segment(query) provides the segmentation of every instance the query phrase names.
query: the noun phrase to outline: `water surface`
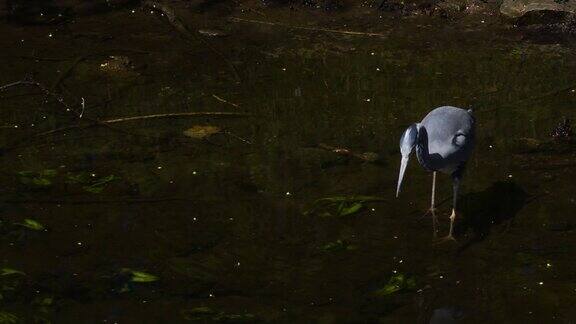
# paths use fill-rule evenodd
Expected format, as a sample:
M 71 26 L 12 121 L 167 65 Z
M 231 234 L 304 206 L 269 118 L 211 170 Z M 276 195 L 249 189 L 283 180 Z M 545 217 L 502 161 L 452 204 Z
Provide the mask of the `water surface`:
M 0 276 L 0 315 L 12 314 L 22 321 L 85 322 L 153 322 L 428 323 L 433 314 L 454 315 L 463 323 L 571 323 L 576 316 L 573 305 L 576 300 L 575 264 L 573 260 L 574 152 L 569 144 L 550 144 L 550 132 L 564 116 L 573 118 L 576 57 L 570 44 L 538 43 L 521 39 L 509 25 L 487 25 L 474 21 L 450 24 L 438 17 L 417 17 L 404 20 L 384 19 L 375 14 L 360 19 L 352 15 L 322 17 L 319 24 L 330 28 L 377 32 L 388 36 L 366 37 L 229 21 L 215 14 L 196 14 L 195 27 L 224 30 L 229 36 L 206 39 L 222 56 L 198 40 L 185 41 L 173 29 L 148 11 L 130 9 L 79 19 L 62 27 L 2 25 L 0 80 L 3 85 L 31 75 L 78 110 L 84 97 L 84 117 L 103 120 L 129 116 L 182 112 L 242 112 L 247 116 L 150 119 L 41 134 L 51 130 L 79 123 L 77 118 L 35 87 L 13 87 L 0 93 L 2 156 L 0 222 L 0 266 L 26 273 Z M 406 126 L 421 119 L 432 108 L 446 104 L 474 109 L 478 124 L 478 144 L 466 172 L 456 233 L 459 242 L 433 245 L 431 219 L 423 216 L 429 202 L 431 175 L 411 160 L 401 198 L 394 198 L 399 160 L 398 138 Z M 322 217 L 322 213 L 307 213 L 318 198 L 360 195 L 379 197 L 382 201 L 365 203 L 359 212 L 343 217 Z M 449 177 L 441 175 L 438 184 L 440 231 L 447 234 L 451 189 Z M 244 12 L 233 13 L 246 18 L 311 25 L 311 16 L 279 11 L 263 18 Z M 360 153 L 375 152 L 380 158 L 375 163 L 344 157 L 319 147 L 320 143 Z M 376 293 L 401 273 L 416 284 L 381 297 Z M 183 131 L 198 126 L 216 126 L 224 131 L 201 140 L 185 137 Z M 124 268 L 154 275 L 150 282 L 137 282 Z M 31 218 L 46 227 L 38 231 L 17 224 Z

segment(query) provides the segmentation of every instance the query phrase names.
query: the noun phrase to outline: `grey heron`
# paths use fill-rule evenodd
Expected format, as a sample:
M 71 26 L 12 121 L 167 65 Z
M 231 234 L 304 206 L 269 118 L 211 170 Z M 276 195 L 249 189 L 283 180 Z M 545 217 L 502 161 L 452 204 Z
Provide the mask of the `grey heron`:
M 475 142 L 475 120 L 472 111 L 449 106 L 437 107 L 427 114 L 421 122 L 410 125 L 405 131 L 400 139 L 401 161 L 396 196 L 398 196 L 410 154 L 415 148 L 417 159 L 423 168 L 433 172 L 431 203 L 430 211 L 433 217 L 434 225 L 434 234 L 436 234 L 435 196 L 436 176 L 437 171 L 451 175 L 453 183 L 453 204 L 450 219 L 450 230 L 446 239 L 453 239 L 453 225 L 455 219 L 459 188 L 465 166 L 472 152 Z

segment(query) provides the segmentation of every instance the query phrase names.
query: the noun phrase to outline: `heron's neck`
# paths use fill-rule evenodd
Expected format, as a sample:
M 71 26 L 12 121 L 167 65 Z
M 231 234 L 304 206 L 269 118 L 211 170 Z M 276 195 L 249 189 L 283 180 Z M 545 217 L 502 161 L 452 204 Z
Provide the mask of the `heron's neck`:
M 426 170 L 431 171 L 435 171 L 436 169 L 433 164 L 433 162 L 429 153 L 428 144 L 428 135 L 426 129 L 418 124 L 418 131 L 417 144 L 415 148 L 417 158 L 419 162 Z

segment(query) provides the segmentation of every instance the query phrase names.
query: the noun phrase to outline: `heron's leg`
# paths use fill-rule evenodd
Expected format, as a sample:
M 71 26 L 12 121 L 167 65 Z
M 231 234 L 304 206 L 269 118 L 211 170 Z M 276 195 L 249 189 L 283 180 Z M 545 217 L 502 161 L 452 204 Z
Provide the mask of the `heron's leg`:
M 433 173 L 432 187 L 431 202 L 431 206 L 429 212 L 430 212 L 432 216 L 433 232 L 433 238 L 437 238 L 438 226 L 438 222 L 437 217 L 435 211 L 436 211 L 435 204 L 435 194 L 436 180 L 436 176 L 437 172 L 435 170 Z
M 452 239 L 453 239 L 453 229 L 454 221 L 456 217 L 456 213 L 458 197 L 460 184 L 460 176 L 456 175 L 453 175 L 453 205 L 452 212 L 450 218 L 450 228 L 449 233 L 447 238 Z
M 437 237 L 438 227 L 438 222 L 436 214 L 435 202 L 435 198 L 436 176 L 436 171 L 434 171 L 433 174 L 432 184 L 431 205 L 430 207 L 422 217 L 426 217 L 429 213 L 432 217 L 433 233 L 433 237 L 435 238 Z
M 435 205 L 435 196 L 436 178 L 436 171 L 433 172 L 432 186 L 431 201 L 431 205 L 429 209 L 424 215 L 425 216 L 429 214 L 434 214 L 436 210 Z
M 436 177 L 436 171 L 433 172 L 432 188 L 431 201 L 431 205 L 430 209 L 431 211 L 435 211 L 435 195 Z

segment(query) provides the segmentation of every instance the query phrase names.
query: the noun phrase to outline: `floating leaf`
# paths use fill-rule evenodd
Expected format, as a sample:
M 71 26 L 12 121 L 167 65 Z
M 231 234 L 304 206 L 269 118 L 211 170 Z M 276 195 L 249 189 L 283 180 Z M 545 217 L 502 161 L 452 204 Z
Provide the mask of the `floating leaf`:
M 205 125 L 196 125 L 189 129 L 184 131 L 183 133 L 187 136 L 196 139 L 202 139 L 207 137 L 211 135 L 219 133 L 221 129 L 215 126 Z
M 392 276 L 387 284 L 382 288 L 373 293 L 378 296 L 386 296 L 400 291 L 409 290 L 415 289 L 416 285 L 415 278 L 409 277 L 403 274 L 399 273 Z
M 339 216 L 345 216 L 353 214 L 361 210 L 364 206 L 364 204 L 360 202 L 355 202 L 348 206 L 345 206 L 345 205 L 340 209 Z
M 40 223 L 39 222 L 32 219 L 27 219 L 29 218 L 25 219 L 24 219 L 23 223 L 15 223 L 15 225 L 19 225 L 27 228 L 32 230 L 41 231 L 45 229 L 45 227 Z
M 124 268 L 123 270 L 122 268 L 122 272 L 129 273 L 131 276 L 131 281 L 134 282 L 138 282 L 142 283 L 153 282 L 158 280 L 158 277 L 152 274 L 146 272 L 134 270 L 128 268 Z
M 25 275 L 25 273 L 21 271 L 15 269 L 9 268 L 0 268 L 0 276 L 18 275 Z

